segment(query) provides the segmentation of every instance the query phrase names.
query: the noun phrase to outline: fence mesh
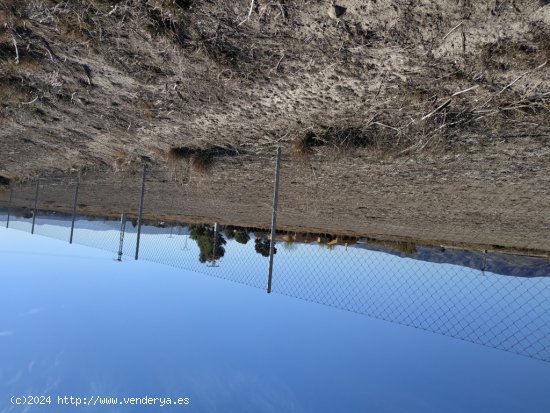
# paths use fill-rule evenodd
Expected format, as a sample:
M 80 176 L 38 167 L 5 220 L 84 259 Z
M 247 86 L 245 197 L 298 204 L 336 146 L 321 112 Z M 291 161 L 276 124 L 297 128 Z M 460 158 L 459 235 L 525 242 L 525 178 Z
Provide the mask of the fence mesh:
M 549 325 L 550 295 L 548 278 L 537 278 L 550 275 L 548 260 L 527 259 L 516 256 L 512 261 L 492 253 L 497 251 L 525 254 L 533 251 L 547 255 L 550 239 L 547 189 L 511 186 L 496 182 L 491 185 L 467 171 L 455 170 L 453 175 L 436 171 L 426 173 L 426 167 L 414 164 L 391 171 L 380 165 L 384 173 L 373 174 L 372 159 L 339 158 L 336 162 L 318 157 L 295 162 L 287 158 L 282 163 L 279 207 L 280 223 L 293 229 L 280 235 L 273 282 L 274 292 L 347 310 L 465 340 L 546 360 L 550 358 L 549 348 L 550 332 Z M 490 171 L 482 171 L 480 175 L 490 175 Z M 335 181 L 343 187 L 334 187 Z
M 70 231 L 72 219 L 72 208 L 74 193 L 76 186 L 76 182 L 69 177 L 58 177 L 39 182 L 39 190 L 37 200 L 37 205 L 35 227 L 35 234 L 66 241 L 70 239 Z
M 11 188 L 13 190 L 12 203 L 9 209 L 9 227 L 18 230 L 26 232 L 31 232 L 32 228 L 33 214 L 33 203 L 34 197 L 29 193 L 34 191 L 34 186 L 26 185 L 18 185 Z
M 277 221 L 271 286 L 273 292 L 540 359 L 550 361 L 550 190 L 484 182 L 477 176 L 461 176 L 456 185 L 445 181 L 450 175 L 419 176 L 419 168 L 413 164 L 394 173 L 384 168 L 385 176 L 367 174 L 370 159 L 322 158 L 296 160 L 283 153 L 281 160 Z M 178 160 L 164 166 L 148 165 L 140 220 L 142 170 L 90 170 L 80 176 L 41 178 L 37 199 L 35 182 L 14 185 L 9 228 L 31 231 L 34 216 L 36 234 L 68 241 L 74 217 L 74 242 L 112 252 L 119 260 L 133 260 L 138 250 L 139 258 L 263 289 L 268 285 L 275 168 L 275 156 L 242 154 L 217 163 L 193 167 L 188 160 Z M 7 217 L 7 190 L 0 204 L 4 223 Z M 75 215 L 73 210 L 77 181 L 79 186 Z
M 273 291 L 282 294 L 445 335 L 550 361 L 550 283 L 548 278 L 504 276 L 451 264 L 425 262 L 361 248 L 340 246 L 331 249 L 318 245 L 300 245 L 289 251 L 281 248 L 281 256 L 277 257 Z
M 270 176 L 266 173 L 273 167 L 274 157 L 246 156 L 238 161 L 230 161 L 221 166 L 214 165 L 206 174 L 191 170 L 180 165 L 178 169 L 151 168 L 147 176 L 155 181 L 155 185 L 147 186 L 143 213 L 145 218 L 156 217 L 145 221 L 144 231 L 150 236 L 141 237 L 140 258 L 194 271 L 259 288 L 265 288 L 265 271 L 267 264 L 265 257 L 248 254 L 246 245 L 254 236 L 251 229 L 239 229 L 234 226 L 234 222 L 247 223 L 250 227 L 269 228 L 271 216 L 271 199 L 273 171 Z M 189 223 L 184 226 L 173 228 L 176 221 Z M 249 181 L 242 178 L 242 171 L 254 179 Z M 227 211 L 231 209 L 231 219 L 227 218 Z M 179 234 L 174 235 L 174 228 Z
M 118 174 L 102 171 L 100 176 L 95 175 L 81 177 L 77 206 L 78 215 L 75 221 L 75 226 L 73 242 L 80 244 L 113 252 L 113 256 L 118 257 L 120 241 L 121 216 L 125 215 L 126 223 L 124 240 L 125 252 L 130 255 L 132 240 L 135 244 L 135 233 L 133 229 L 137 224 L 137 211 L 141 177 L 137 171 L 130 174 Z
M 10 189 L 7 188 L 2 191 L 0 189 L 0 226 L 4 227 L 5 225 L 6 227 L 7 220 L 10 195 Z

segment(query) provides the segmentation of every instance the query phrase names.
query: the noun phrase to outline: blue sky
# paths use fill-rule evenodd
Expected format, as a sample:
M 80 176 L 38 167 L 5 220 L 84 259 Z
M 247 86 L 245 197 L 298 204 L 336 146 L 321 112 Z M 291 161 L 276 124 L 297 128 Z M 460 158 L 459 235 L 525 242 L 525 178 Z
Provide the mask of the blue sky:
M 550 363 L 540 361 L 463 341 L 278 294 L 267 295 L 264 291 L 197 273 L 145 261 L 116 262 L 112 253 L 11 230 L 0 229 L 0 256 L 4 264 L 0 277 L 0 412 L 24 410 L 9 407 L 9 398 L 15 394 L 87 395 L 130 397 L 190 397 L 191 404 L 176 410 L 202 412 L 365 412 L 548 412 L 549 405 Z M 28 411 L 75 411 L 53 407 Z M 148 411 L 175 411 L 167 407 L 157 409 L 140 407 Z M 279 270 L 290 278 L 289 268 Z

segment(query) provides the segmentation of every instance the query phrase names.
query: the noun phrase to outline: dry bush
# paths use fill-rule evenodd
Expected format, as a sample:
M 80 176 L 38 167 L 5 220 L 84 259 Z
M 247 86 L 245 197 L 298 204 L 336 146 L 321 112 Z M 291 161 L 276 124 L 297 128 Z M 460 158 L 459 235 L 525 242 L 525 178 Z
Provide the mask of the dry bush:
M 175 162 L 180 161 L 183 159 L 189 159 L 196 151 L 197 150 L 192 148 L 186 147 L 172 147 L 168 152 L 167 156 L 167 160 L 170 162 Z
M 20 97 L 20 92 L 17 87 L 7 82 L 0 81 L 0 106 L 7 107 L 18 102 Z
M 348 155 L 357 149 L 389 149 L 396 140 L 395 136 L 396 132 L 380 126 L 377 124 L 370 124 L 366 126 L 335 126 L 329 127 L 317 133 L 311 130 L 296 138 L 292 142 L 292 152 L 295 157 L 306 159 L 315 152 L 316 148 L 323 148 L 324 152 L 329 152 L 336 156 Z
M 57 27 L 60 33 L 68 40 L 72 40 L 76 42 L 86 42 L 92 39 L 93 37 L 92 31 L 93 27 L 90 23 L 80 20 L 71 13 L 67 13 L 66 15 L 60 16 L 57 23 Z
M 295 138 L 292 142 L 292 154 L 298 158 L 307 158 L 314 153 L 314 148 L 319 146 L 323 146 L 325 143 L 318 137 L 316 133 L 310 130 L 304 134 Z
M 137 106 L 140 111 L 140 116 L 141 116 L 143 120 L 149 121 L 149 122 L 154 120 L 157 115 L 157 110 L 154 102 L 145 98 L 145 99 L 140 100 L 140 101 Z
M 256 63 L 251 52 L 254 48 L 249 47 L 244 39 L 248 37 L 243 26 L 237 32 L 234 28 L 238 23 L 233 2 L 216 2 L 217 13 L 202 13 L 199 17 L 191 6 L 194 2 L 190 0 L 157 0 L 142 4 L 133 8 L 132 12 L 141 23 L 145 31 L 154 39 L 161 37 L 167 40 L 181 51 L 202 54 L 209 60 L 218 66 L 225 68 L 229 67 L 235 71 L 241 71 L 242 65 Z M 256 50 L 256 59 L 258 58 Z
M 417 80 L 415 81 L 410 80 L 399 85 L 399 93 L 398 91 L 399 102 L 401 106 L 410 110 L 413 109 L 424 110 L 427 104 L 428 104 L 441 93 L 440 89 L 433 90 L 429 88 L 429 85 L 424 81 Z
M 0 125 L 7 125 L 12 120 L 11 116 L 10 116 L 7 114 L 0 108 Z
M 214 156 L 208 150 L 203 152 L 199 152 L 194 154 L 190 157 L 190 166 L 193 171 L 200 174 L 205 174 L 209 172 L 214 162 Z
M 217 146 L 206 148 L 174 147 L 169 150 L 167 157 L 167 164 L 173 169 L 181 167 L 182 161 L 187 159 L 191 169 L 197 173 L 204 174 L 210 170 L 216 159 L 236 156 L 240 154 L 238 150 L 231 148 L 225 148 Z
M 192 149 L 186 148 L 171 148 L 166 157 L 167 163 L 170 173 L 171 180 L 177 182 L 182 181 L 186 171 L 190 168 L 193 171 L 200 174 L 206 174 L 210 169 L 214 162 L 214 157 L 213 153 L 207 150 Z
M 531 25 L 530 31 L 533 38 L 534 42 L 540 53 L 542 60 L 550 60 L 550 27 L 541 22 L 536 22 Z
M 143 165 L 146 161 L 143 156 L 132 154 L 122 150 L 116 149 L 112 154 L 114 159 L 111 168 L 115 173 L 127 173 L 133 175 L 139 173 Z
M 25 9 L 19 1 L 15 0 L 0 0 L 0 28 L 14 27 L 20 23 L 22 19 L 26 18 L 26 13 Z
M 479 56 L 482 69 L 505 71 L 513 69 L 527 69 L 531 67 L 541 60 L 541 51 L 537 44 L 527 41 L 517 41 L 507 38 L 501 38 L 494 42 L 488 44 L 482 48 Z
M 3 175 L 0 175 L 0 189 L 4 186 L 9 186 L 11 181 L 12 180 L 8 177 Z
M 164 159 L 168 168 L 169 176 L 169 180 L 173 182 L 185 183 L 185 178 L 188 174 L 188 163 L 187 161 L 191 154 L 186 154 L 184 149 L 175 147 L 168 151 L 164 151 L 158 150 L 158 154 L 160 155 L 161 159 Z
M 29 29 L 21 26 L 17 26 L 9 30 L 0 31 L 0 63 L 7 64 L 13 69 L 17 63 L 19 69 L 23 65 L 36 65 L 38 60 L 42 59 L 44 55 L 42 51 L 37 49 L 37 47 L 32 40 L 35 36 L 33 32 Z
M 23 84 L 17 77 L 7 77 L 5 78 L 0 78 L 0 107 L 6 107 L 4 108 L 12 107 L 15 105 L 29 101 L 36 97 L 38 95 L 38 91 L 36 87 L 27 84 Z
M 2 35 L 0 38 L 0 61 L 11 60 L 15 60 L 16 56 L 16 54 L 13 42 L 6 35 Z

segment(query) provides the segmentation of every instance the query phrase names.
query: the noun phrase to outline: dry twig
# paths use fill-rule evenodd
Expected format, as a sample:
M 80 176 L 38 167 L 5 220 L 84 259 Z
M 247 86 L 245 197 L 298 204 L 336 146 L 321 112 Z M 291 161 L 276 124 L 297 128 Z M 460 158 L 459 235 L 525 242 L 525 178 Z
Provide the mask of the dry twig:
M 446 107 L 450 104 L 452 99 L 449 98 L 441 105 L 431 112 L 421 118 L 421 120 L 425 120 L 429 118 L 440 111 Z
M 276 74 L 279 68 L 281 63 L 285 56 L 285 54 L 283 53 L 276 66 L 274 70 L 275 72 Z
M 531 70 L 524 73 L 518 77 L 513 81 L 504 87 L 497 95 L 499 95 L 507 89 L 511 87 L 513 85 L 518 81 L 528 74 L 529 74 L 539 69 L 540 69 L 546 65 L 548 61 L 545 61 L 544 63 Z
M 469 91 L 477 89 L 479 86 L 480 85 L 475 85 L 471 87 L 460 91 L 455 93 L 450 97 L 453 97 Z
M 25 105 L 29 105 L 37 101 L 38 100 L 38 96 L 36 97 L 32 100 L 28 102 L 24 102 L 21 104 Z
M 15 49 L 16 54 L 15 63 L 18 64 L 19 64 L 19 52 L 16 40 L 14 36 L 12 34 L 12 38 Z
M 252 13 L 254 8 L 255 2 L 255 0 L 251 0 L 250 7 L 247 17 L 237 25 L 240 26 L 250 19 Z
M 443 42 L 447 37 L 463 24 L 463 21 L 460 22 L 460 23 L 455 26 L 443 37 L 441 41 Z

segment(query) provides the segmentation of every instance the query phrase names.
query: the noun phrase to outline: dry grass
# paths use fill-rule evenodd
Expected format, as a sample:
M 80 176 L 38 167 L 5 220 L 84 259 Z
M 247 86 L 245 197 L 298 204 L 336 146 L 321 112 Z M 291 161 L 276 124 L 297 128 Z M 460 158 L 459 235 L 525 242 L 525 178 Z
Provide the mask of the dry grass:
M 542 71 L 526 74 L 550 55 L 548 25 L 541 20 L 522 33 L 512 27 L 504 36 L 495 31 L 490 19 L 480 35 L 468 40 L 467 52 L 456 54 L 454 49 L 436 54 L 420 53 L 432 35 L 434 47 L 443 42 L 445 33 L 456 24 L 451 0 L 442 2 L 444 13 L 432 15 L 441 34 L 420 24 L 400 27 L 401 18 L 390 17 L 402 39 L 396 43 L 386 27 L 389 14 L 380 13 L 380 19 L 365 27 L 368 11 L 356 9 L 354 17 L 350 12 L 337 24 L 327 19 L 326 6 L 316 2 L 257 2 L 245 22 L 250 2 L 170 0 L 74 0 L 61 2 L 0 0 L 0 63 L 0 105 L 7 109 L 3 119 L 17 116 L 18 122 L 6 122 L 9 133 L 21 141 L 23 133 L 32 133 L 56 146 L 60 137 L 84 152 L 80 159 L 109 163 L 114 161 L 106 150 L 99 156 L 86 149 L 100 145 L 107 129 L 112 139 L 132 139 L 146 151 L 155 146 L 168 147 L 179 144 L 181 131 L 186 130 L 185 148 L 176 148 L 163 155 L 178 175 L 195 168 L 205 174 L 217 159 L 226 156 L 217 146 L 244 148 L 260 154 L 276 146 L 291 147 L 295 158 L 307 159 L 320 154 L 352 158 L 358 154 L 375 155 L 384 160 L 387 156 L 463 152 L 511 136 L 548 136 L 548 82 Z M 431 6 L 413 12 L 399 3 L 394 12 L 423 21 Z M 422 119 L 457 91 L 477 85 L 475 92 L 453 97 L 449 105 L 426 119 Z M 91 88 L 83 74 L 82 65 L 89 65 L 97 83 Z M 521 12 L 501 9 L 510 23 L 522 19 Z M 20 62 L 16 65 L 12 34 L 19 45 Z M 135 162 L 119 155 L 118 169 Z M 24 132 L 18 125 L 33 125 L 33 130 Z M 54 153 L 66 163 L 72 163 L 68 156 Z M 34 105 L 21 105 L 38 97 Z M 506 86 L 522 75 L 521 79 L 510 87 Z
M 480 53 L 480 59 L 482 67 L 486 69 L 493 70 L 507 71 L 511 69 L 527 69 L 531 67 L 536 66 L 538 61 L 540 61 L 542 52 L 537 45 L 526 41 L 520 42 L 505 38 L 502 38 L 485 46 Z
M 168 151 L 167 158 L 169 162 L 177 162 L 182 160 L 183 159 L 189 159 L 195 152 L 196 154 L 196 149 L 194 149 L 186 147 L 173 147 Z
M 188 163 L 187 161 L 188 157 L 178 148 L 171 148 L 170 150 L 166 151 L 158 149 L 157 152 L 160 158 L 164 160 L 168 168 L 168 179 L 172 182 L 177 182 L 182 184 L 186 182 L 186 177 L 188 177 Z
M 183 177 L 187 168 L 185 168 L 186 165 L 193 171 L 199 174 L 206 174 L 210 169 L 214 161 L 214 157 L 212 151 L 185 147 L 173 147 L 166 153 L 166 161 L 170 171 L 170 176 L 172 181 L 182 181 Z
M 182 164 L 187 161 L 191 170 L 199 174 L 207 174 L 217 159 L 221 158 L 237 156 L 240 152 L 232 148 L 226 148 L 215 146 L 211 147 L 203 148 L 179 147 L 174 147 L 169 150 L 166 157 L 167 163 L 170 169 L 173 170 L 181 169 Z
M 353 155 L 354 151 L 358 149 L 371 149 L 376 150 L 380 149 L 388 152 L 393 143 L 399 140 L 395 134 L 388 133 L 387 129 L 376 124 L 370 124 L 366 126 L 357 123 L 357 126 L 332 126 L 316 132 L 310 130 L 294 139 L 291 144 L 292 152 L 295 158 L 307 160 L 318 150 L 322 150 L 326 154 L 330 154 L 334 157 L 349 156 Z
M 324 144 L 318 137 L 316 133 L 310 130 L 304 134 L 295 138 L 292 142 L 292 154 L 298 158 L 302 158 L 307 159 L 314 153 L 314 148 L 320 146 Z
M 214 157 L 212 153 L 208 151 L 199 152 L 192 155 L 189 160 L 191 169 L 195 172 L 199 174 L 207 174 L 210 170 L 214 162 Z
M 145 157 L 130 153 L 120 149 L 115 149 L 112 154 L 113 158 L 111 169 L 116 173 L 121 173 L 125 174 L 134 175 L 140 172 L 144 163 L 147 161 Z
M 15 60 L 16 56 L 15 50 L 13 42 L 12 42 L 10 38 L 9 40 L 7 35 L 2 35 L 0 38 L 0 61 L 3 61 L 11 59 L 11 60 Z

